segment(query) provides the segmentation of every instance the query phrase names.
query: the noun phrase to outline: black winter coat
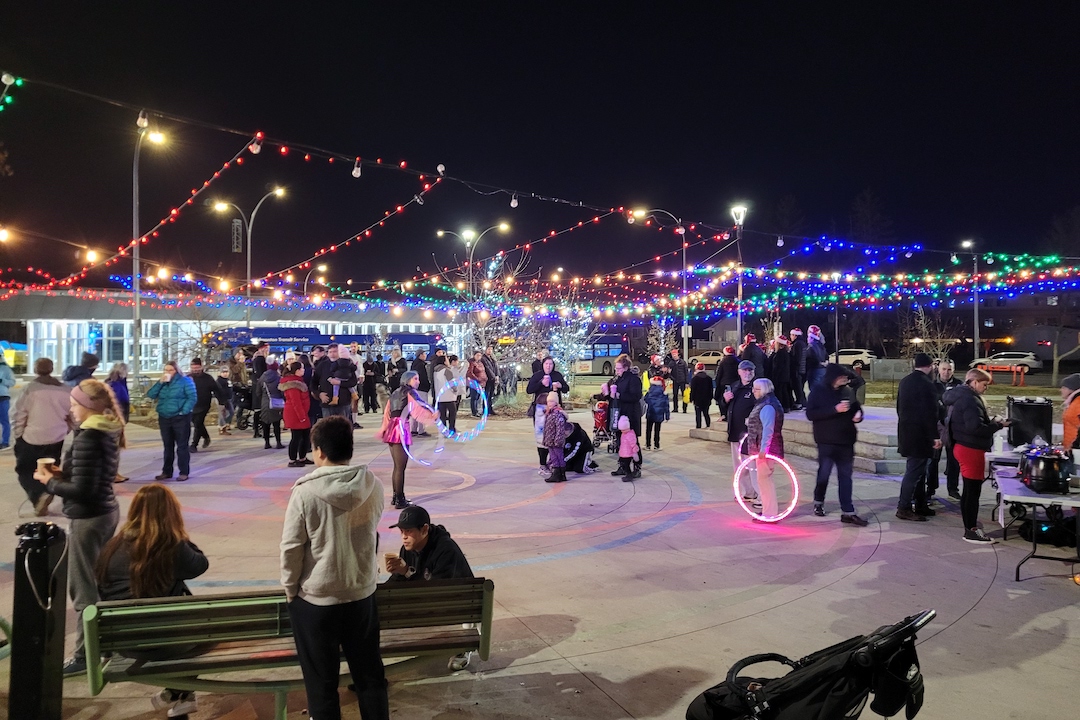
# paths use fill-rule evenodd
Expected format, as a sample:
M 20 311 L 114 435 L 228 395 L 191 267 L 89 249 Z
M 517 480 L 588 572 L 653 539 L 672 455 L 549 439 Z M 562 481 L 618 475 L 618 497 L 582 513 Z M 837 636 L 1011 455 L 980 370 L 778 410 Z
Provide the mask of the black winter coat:
M 815 443 L 851 446 L 857 441 L 857 428 L 853 418 L 861 408 L 851 388 L 846 385 L 836 389 L 829 384 L 821 383 L 813 387 L 807 401 L 806 410 L 806 418 L 812 422 Z M 835 406 L 845 400 L 850 401 L 850 409 L 844 413 L 837 413 Z
M 431 382 L 428 374 L 426 361 L 416 357 L 412 364 L 411 370 L 418 373 L 419 377 L 419 384 L 417 389 L 421 392 L 426 393 L 430 392 L 431 388 Z
M 212 398 L 216 397 L 222 406 L 226 401 L 226 396 L 222 394 L 220 387 L 216 379 L 204 371 L 205 372 L 193 373 L 189 375 L 195 385 L 196 393 L 196 401 L 193 412 L 206 412 L 210 410 L 211 406 Z
M 738 372 L 738 365 L 740 361 L 735 355 L 725 355 L 717 366 L 717 371 L 716 386 L 717 392 L 716 399 L 719 405 L 723 389 L 733 384 L 737 384 L 741 381 Z
M 792 372 L 791 365 L 791 355 L 789 349 L 785 346 L 780 346 L 772 356 L 771 378 L 775 384 L 790 384 Z
M 747 433 L 746 421 L 758 401 L 753 394 L 752 382 L 745 385 L 737 383 L 730 387 L 734 397 L 730 403 L 722 402 L 720 411 L 728 417 L 728 442 L 740 442 Z M 729 388 L 725 387 L 717 390 L 721 393 Z M 783 415 L 781 411 L 780 415 L 781 419 Z
M 47 485 L 47 493 L 63 497 L 63 514 L 70 519 L 84 519 L 102 516 L 118 509 L 113 487 L 119 463 L 119 447 L 117 438 L 106 432 L 90 428 L 76 430 L 73 441 L 64 458 L 62 479 L 50 479 Z
M 828 352 L 823 344 L 813 340 L 807 347 L 805 358 L 806 375 L 810 375 L 815 370 L 828 364 Z
M 910 374 L 903 378 L 898 385 L 896 405 L 898 416 L 898 451 L 904 458 L 932 458 L 934 441 L 939 439 L 937 426 L 938 414 L 938 405 L 937 394 L 933 380 L 926 374 L 918 370 L 913 370 Z
M 551 391 L 551 386 L 555 383 L 559 383 L 560 387 L 558 392 L 560 406 L 562 401 L 562 394 L 569 391 L 569 389 L 565 379 L 559 371 L 553 370 L 550 374 L 550 385 L 544 385 L 543 380 L 545 374 L 542 369 L 533 374 L 528 383 L 526 392 L 534 396 L 534 400 L 540 393 L 547 393 Z
M 704 409 L 708 409 L 712 404 L 714 388 L 713 381 L 704 370 L 694 374 L 690 381 L 690 401 L 697 407 Z
M 797 382 L 797 378 L 801 376 L 805 378 L 806 372 L 806 360 L 808 348 L 806 341 L 802 336 L 795 336 L 798 338 L 793 341 L 791 350 L 792 356 L 792 369 L 793 382 Z
M 429 525 L 428 541 L 420 552 L 408 551 L 402 546 L 399 551 L 399 556 L 413 572 L 408 577 L 397 573 L 391 574 L 389 581 L 408 581 L 469 578 L 475 577 L 468 562 L 460 548 L 442 525 Z
M 132 600 L 130 542 L 122 541 L 110 557 L 105 570 L 105 580 L 99 584 L 99 593 L 102 600 Z M 174 584 L 161 596 L 180 596 L 189 594 L 184 581 L 195 578 L 206 572 L 209 563 L 202 551 L 190 541 L 184 541 L 177 545 L 174 552 L 173 571 Z
M 673 383 L 678 384 L 684 384 L 689 380 L 690 372 L 687 362 L 681 358 L 678 359 L 672 358 L 666 363 L 670 370 L 670 377 Z
M 743 350 L 741 359 L 755 363 L 755 378 L 762 378 L 767 377 L 765 370 L 765 355 L 760 346 L 755 343 L 749 343 Z
M 633 418 L 641 418 L 640 402 L 643 396 L 641 376 L 637 368 L 630 368 L 614 380 L 619 395 L 615 400 L 621 414 Z
M 946 427 L 952 442 L 978 450 L 988 451 L 992 449 L 994 434 L 1004 426 L 1000 423 L 991 420 L 982 397 L 968 385 L 964 384 L 948 390 L 942 398 L 948 412 Z

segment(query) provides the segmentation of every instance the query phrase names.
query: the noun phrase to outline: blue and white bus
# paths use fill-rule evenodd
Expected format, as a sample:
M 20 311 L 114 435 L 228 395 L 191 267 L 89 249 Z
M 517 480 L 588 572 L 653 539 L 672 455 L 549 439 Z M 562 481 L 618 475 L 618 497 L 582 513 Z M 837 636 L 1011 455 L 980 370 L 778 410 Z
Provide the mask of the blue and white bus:
M 411 361 L 421 351 L 432 354 L 436 348 L 446 346 L 442 334 L 402 333 L 390 333 L 381 337 L 368 334 L 324 334 L 316 328 L 279 328 L 275 327 L 259 328 L 236 327 L 224 329 L 210 333 L 204 339 L 204 344 L 213 349 L 221 349 L 226 357 L 238 348 L 254 346 L 264 342 L 269 345 L 271 353 L 282 354 L 289 351 L 308 352 L 316 345 L 325 347 L 331 343 L 348 346 L 357 342 L 359 353 L 364 354 L 373 349 L 373 344 L 385 339 L 380 352 L 387 354 L 395 346 L 401 350 L 404 358 Z
M 630 344 L 627 334 L 609 334 L 593 337 L 581 358 L 577 359 L 575 368 L 576 374 L 592 374 L 609 376 L 613 374 L 615 361 L 621 354 L 630 354 Z

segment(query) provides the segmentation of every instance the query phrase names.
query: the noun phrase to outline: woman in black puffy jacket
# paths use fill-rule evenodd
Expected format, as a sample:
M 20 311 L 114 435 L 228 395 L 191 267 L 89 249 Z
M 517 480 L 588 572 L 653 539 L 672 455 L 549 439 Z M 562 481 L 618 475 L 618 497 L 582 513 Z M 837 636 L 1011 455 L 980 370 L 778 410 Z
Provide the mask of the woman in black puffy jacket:
M 76 613 L 76 644 L 73 657 L 64 662 L 64 675 L 72 675 L 85 671 L 86 666 L 81 615 L 82 609 L 99 601 L 95 569 L 100 551 L 113 535 L 119 521 L 119 507 L 112 489 L 119 463 L 119 450 L 125 446 L 123 414 L 111 389 L 99 380 L 84 380 L 72 390 L 70 402 L 72 417 L 78 424 L 73 441 L 64 458 L 62 469 L 52 466 L 39 468 L 34 477 L 46 486 L 46 493 L 39 502 L 46 508 L 54 495 L 63 497 L 63 514 L 70 519 L 68 538 L 68 566 L 69 590 Z

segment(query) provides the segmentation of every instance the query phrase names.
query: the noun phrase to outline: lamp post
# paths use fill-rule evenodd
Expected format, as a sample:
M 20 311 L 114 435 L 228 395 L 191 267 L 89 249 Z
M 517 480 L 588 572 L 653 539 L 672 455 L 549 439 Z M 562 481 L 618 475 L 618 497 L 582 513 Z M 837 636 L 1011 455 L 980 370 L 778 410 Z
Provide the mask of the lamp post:
M 743 306 L 743 260 L 741 250 L 741 242 L 744 222 L 747 212 L 747 208 L 743 205 L 732 206 L 731 213 L 736 226 L 736 241 L 738 257 L 738 285 L 737 308 L 737 341 L 741 342 L 743 335 L 743 322 L 742 318 Z
M 961 244 L 962 248 L 972 250 L 974 275 L 973 276 L 973 334 L 974 358 L 978 359 L 980 351 L 979 300 L 979 270 L 978 255 L 973 250 L 975 244 L 973 240 L 964 240 Z
M 252 233 L 254 221 L 263 203 L 272 196 L 281 197 L 285 195 L 285 189 L 281 187 L 275 187 L 260 199 L 252 211 L 250 217 L 246 216 L 242 209 L 235 204 L 230 202 L 219 201 L 213 204 L 214 211 L 224 212 L 231 208 L 235 209 L 239 214 L 245 225 L 245 231 L 247 238 L 247 272 L 245 324 L 249 329 L 251 324 L 251 291 L 253 282 L 251 269 L 252 253 Z
M 682 311 L 682 325 L 680 329 L 682 337 L 682 356 L 685 361 L 689 356 L 689 339 L 687 309 L 687 277 L 689 270 L 686 257 L 687 243 L 685 239 L 685 229 L 680 218 L 663 209 L 653 209 L 649 210 L 637 209 L 628 214 L 627 218 L 628 224 L 633 224 L 635 220 L 653 216 L 654 213 L 663 213 L 676 222 L 675 232 L 681 238 L 682 262 L 682 297 L 681 301 Z
M 134 244 L 132 256 L 133 260 L 132 288 L 133 294 L 133 344 L 132 367 L 137 393 L 141 387 L 138 379 L 141 372 L 141 310 L 140 287 L 140 254 L 141 240 L 139 226 L 139 162 L 141 147 L 144 137 L 156 144 L 161 144 L 166 140 L 160 132 L 148 131 L 149 121 L 145 111 L 140 111 L 137 121 L 138 133 L 134 151 L 133 168 L 133 226 L 132 235 Z
M 303 287 L 303 293 L 306 298 L 307 294 L 307 290 L 308 282 L 312 273 L 317 270 L 321 273 L 327 272 L 328 266 L 324 264 L 321 264 L 317 266 L 310 269 L 306 275 Z
M 496 229 L 502 232 L 507 232 L 510 228 L 509 224 L 503 222 L 487 228 L 478 235 L 471 229 L 464 229 L 460 234 L 450 231 L 438 230 L 436 234 L 440 238 L 446 235 L 453 236 L 464 242 L 468 251 L 467 296 L 470 307 L 475 299 L 473 288 L 473 257 L 476 247 L 481 239 L 489 232 Z M 466 311 L 466 342 L 468 342 L 471 329 L 471 310 Z M 463 348 L 463 352 L 467 352 L 468 348 Z

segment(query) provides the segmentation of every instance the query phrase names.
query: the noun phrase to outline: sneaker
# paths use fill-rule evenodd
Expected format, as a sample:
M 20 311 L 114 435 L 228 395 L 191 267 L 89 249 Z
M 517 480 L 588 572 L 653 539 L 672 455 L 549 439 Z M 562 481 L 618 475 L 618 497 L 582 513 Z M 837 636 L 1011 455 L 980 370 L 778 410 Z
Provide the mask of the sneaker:
M 931 517 L 936 515 L 936 511 L 926 505 L 922 506 L 917 506 L 913 511 L 918 515 L 926 517 Z
M 541 466 L 537 471 L 538 476 L 546 476 L 550 475 L 550 469 L 545 466 Z
M 287 466 L 291 468 L 304 467 L 305 463 L 303 461 L 295 460 L 289 462 Z
M 982 529 L 978 528 L 966 530 L 963 536 L 964 541 L 975 544 L 994 544 L 996 541 L 986 535 Z
M 172 479 L 172 475 L 163 473 L 154 477 L 154 481 L 164 481 Z
M 77 658 L 73 657 L 65 660 L 62 670 L 63 674 L 65 677 L 77 675 L 85 673 L 87 668 L 85 658 Z
M 174 694 L 172 690 L 164 689 L 150 698 L 154 708 L 158 710 L 167 710 L 167 718 L 178 718 L 197 711 L 197 702 L 195 693 L 182 691 Z
M 647 444 L 645 449 L 647 450 L 651 450 L 652 449 L 651 445 Z
M 395 509 L 404 509 L 413 505 L 413 503 L 403 496 L 393 500 L 392 505 Z
M 927 517 L 916 513 L 909 509 L 899 509 L 896 513 L 896 517 L 899 519 L 913 521 L 923 522 L 927 521 Z
M 47 515 L 49 507 L 55 496 L 47 493 L 43 493 L 34 504 L 35 514 L 40 517 Z
M 307 458 L 305 458 L 300 461 L 304 466 L 313 465 L 316 463 L 312 460 Z
M 472 652 L 466 652 L 450 658 L 448 665 L 448 669 L 452 671 L 459 671 L 468 666 L 471 660 Z
M 198 444 L 194 444 L 189 447 L 189 451 L 192 453 L 197 453 L 199 449 Z
M 284 445 L 285 444 L 277 443 L 275 447 L 275 449 L 286 449 L 286 446 Z
M 860 527 L 864 527 L 868 525 L 868 521 L 855 514 L 842 514 L 841 519 L 841 523 L 852 524 Z
M 205 437 L 202 442 L 202 448 L 204 449 L 208 447 L 211 443 L 211 439 L 209 437 Z
M 751 502 L 758 501 L 759 497 L 756 493 L 749 495 L 744 493 L 742 497 L 744 501 Z
M 952 499 L 957 501 L 961 501 L 961 495 L 959 490 L 948 490 L 948 496 Z
M 822 505 L 818 505 L 814 504 L 813 514 L 818 517 L 825 517 L 826 514 Z M 846 516 L 842 516 L 842 519 L 849 516 L 844 515 Z
M 177 478 L 178 481 L 183 482 L 188 480 L 189 476 L 188 474 L 179 474 Z

